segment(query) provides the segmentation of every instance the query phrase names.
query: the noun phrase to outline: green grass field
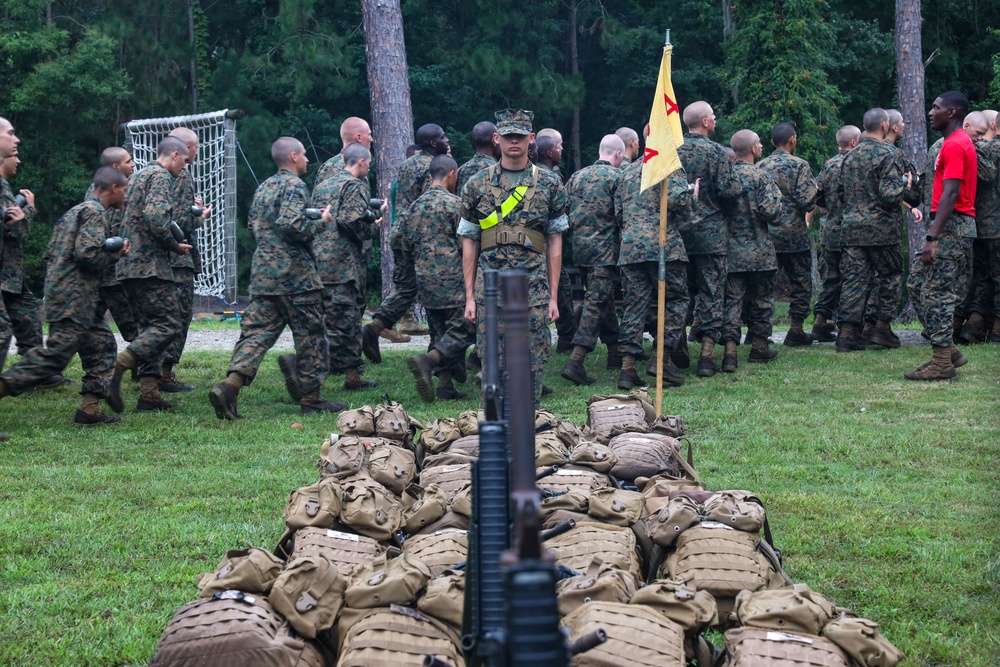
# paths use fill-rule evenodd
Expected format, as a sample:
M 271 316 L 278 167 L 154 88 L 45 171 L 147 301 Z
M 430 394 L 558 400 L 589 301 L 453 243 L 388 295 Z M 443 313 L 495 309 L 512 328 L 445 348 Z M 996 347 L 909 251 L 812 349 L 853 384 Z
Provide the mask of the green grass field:
M 970 361 L 955 383 L 929 384 L 905 382 L 901 374 L 929 358 L 928 347 L 838 355 L 827 345 L 810 349 L 784 349 L 770 366 L 748 366 L 742 346 L 739 372 L 706 380 L 690 375 L 685 386 L 665 392 L 665 412 L 684 416 L 695 446 L 696 466 L 711 489 L 742 488 L 757 491 L 766 502 L 776 541 L 790 576 L 880 624 L 884 634 L 908 655 L 907 665 L 995 666 L 1000 649 L 1000 484 L 1000 345 L 966 348 Z M 333 417 L 302 417 L 286 396 L 274 356 L 269 356 L 255 384 L 241 395 L 242 422 L 219 423 L 208 403 L 205 391 L 223 377 L 228 352 L 187 352 L 179 376 L 202 389 L 179 397 L 174 414 L 135 414 L 136 386 L 127 386 L 124 424 L 87 430 L 70 423 L 79 398 L 70 387 L 0 401 L 0 428 L 11 436 L 0 449 L 0 601 L 0 665 L 139 665 L 147 663 L 173 610 L 196 597 L 195 576 L 214 567 L 227 550 L 251 544 L 272 548 L 283 529 L 282 511 L 290 490 L 314 481 L 320 442 L 336 426 Z M 462 402 L 421 404 L 404 365 L 405 353 L 389 351 L 383 364 L 368 369 L 383 387 L 348 396 L 353 405 L 376 402 L 383 390 L 423 421 L 477 406 L 478 391 Z M 602 354 L 587 359 L 601 384 L 578 389 L 557 375 L 567 356 L 554 354 L 546 380 L 557 392 L 542 403 L 563 417 L 582 423 L 589 394 L 613 392 L 616 373 L 605 370 Z M 66 373 L 79 379 L 77 362 Z

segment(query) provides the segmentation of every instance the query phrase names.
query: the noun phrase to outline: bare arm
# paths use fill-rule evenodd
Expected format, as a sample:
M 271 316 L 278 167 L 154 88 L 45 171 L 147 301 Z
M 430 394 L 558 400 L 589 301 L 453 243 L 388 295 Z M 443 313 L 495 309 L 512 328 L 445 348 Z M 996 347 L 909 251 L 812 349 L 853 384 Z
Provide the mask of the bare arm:
M 466 319 L 472 322 L 476 322 L 475 284 L 479 253 L 479 242 L 475 239 L 466 237 L 462 237 L 462 257 L 463 275 L 465 286 L 466 305 L 464 315 Z
M 557 307 L 559 282 L 562 262 L 562 233 L 554 233 L 546 236 L 546 248 L 547 274 L 550 296 L 548 307 L 548 316 L 551 323 L 557 321 L 560 315 Z

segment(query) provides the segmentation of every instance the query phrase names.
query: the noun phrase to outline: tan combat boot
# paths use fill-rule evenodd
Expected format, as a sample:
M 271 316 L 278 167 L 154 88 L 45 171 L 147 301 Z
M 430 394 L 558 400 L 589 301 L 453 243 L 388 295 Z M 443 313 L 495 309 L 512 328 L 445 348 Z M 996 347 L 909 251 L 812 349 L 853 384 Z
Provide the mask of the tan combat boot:
M 920 367 L 914 371 L 904 374 L 904 379 L 918 381 L 941 381 L 954 379 L 957 374 L 951 359 L 952 355 L 951 346 L 933 346 L 932 351 L 932 359 L 930 363 Z

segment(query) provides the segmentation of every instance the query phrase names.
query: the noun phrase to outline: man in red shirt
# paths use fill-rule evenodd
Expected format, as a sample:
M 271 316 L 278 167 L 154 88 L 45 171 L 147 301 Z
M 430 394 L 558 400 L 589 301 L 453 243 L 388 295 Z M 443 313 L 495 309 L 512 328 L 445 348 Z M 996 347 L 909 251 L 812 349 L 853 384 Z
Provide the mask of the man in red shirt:
M 922 250 L 913 263 L 907 285 L 925 332 L 932 345 L 932 361 L 903 376 L 909 380 L 950 380 L 956 377 L 956 367 L 968 362 L 953 344 L 952 336 L 955 308 L 964 301 L 971 277 L 971 257 L 973 240 L 976 236 L 975 203 L 978 168 L 975 148 L 967 133 L 962 130 L 962 122 L 969 109 L 968 99 L 962 92 L 949 91 L 936 98 L 929 113 L 930 125 L 945 137 L 934 167 L 934 179 L 931 203 L 930 225 Z

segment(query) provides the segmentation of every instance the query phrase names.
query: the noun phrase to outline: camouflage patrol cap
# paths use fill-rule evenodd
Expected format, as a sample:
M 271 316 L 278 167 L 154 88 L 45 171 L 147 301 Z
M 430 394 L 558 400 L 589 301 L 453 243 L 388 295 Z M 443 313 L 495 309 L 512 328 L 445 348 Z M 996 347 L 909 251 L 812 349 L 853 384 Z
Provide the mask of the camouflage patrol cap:
M 532 131 L 533 112 L 529 110 L 517 109 L 507 109 L 497 111 L 495 115 L 498 134 L 502 136 L 512 134 L 530 135 Z

